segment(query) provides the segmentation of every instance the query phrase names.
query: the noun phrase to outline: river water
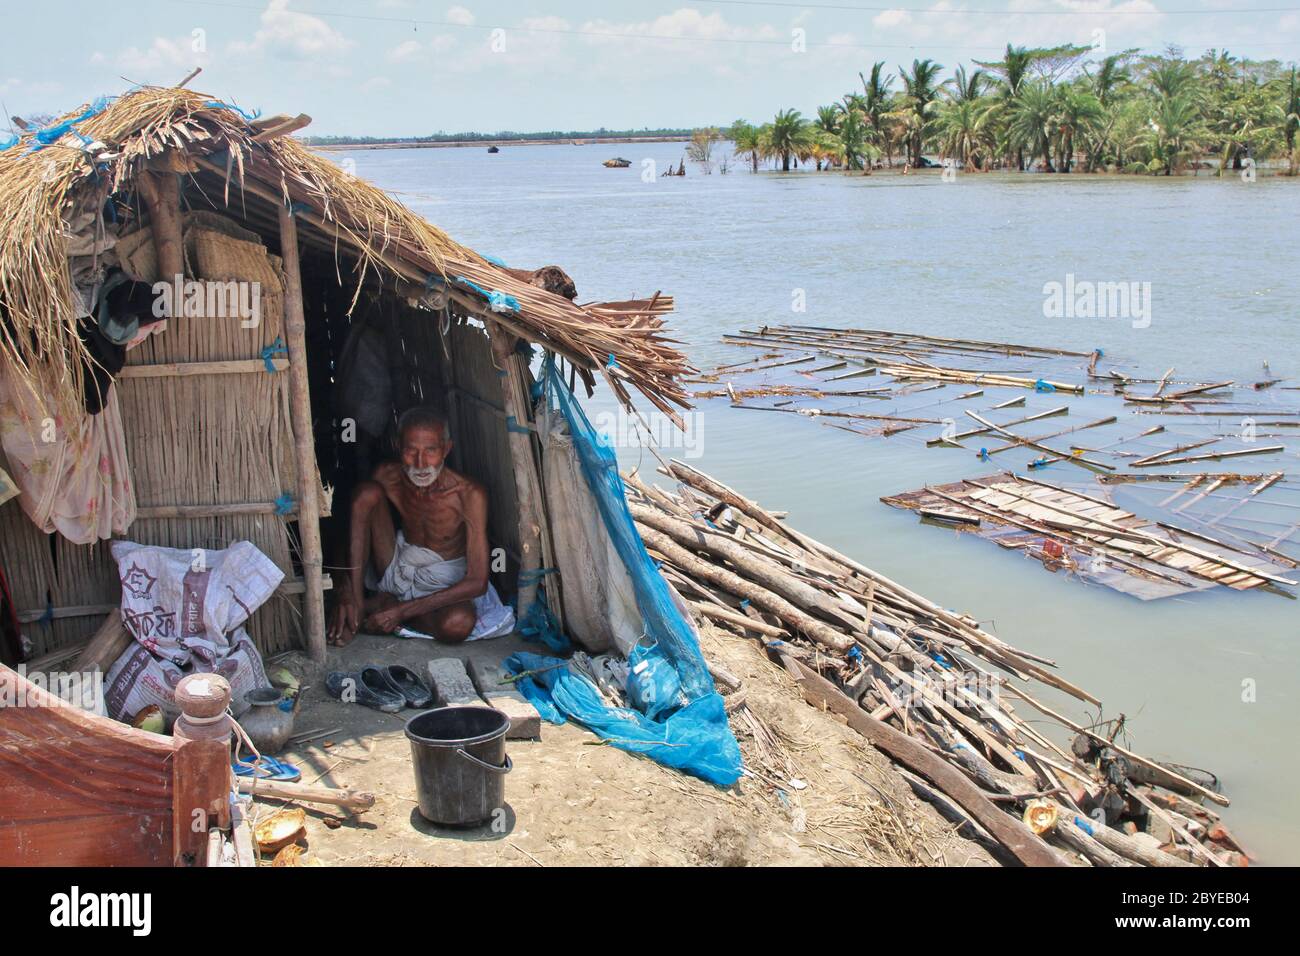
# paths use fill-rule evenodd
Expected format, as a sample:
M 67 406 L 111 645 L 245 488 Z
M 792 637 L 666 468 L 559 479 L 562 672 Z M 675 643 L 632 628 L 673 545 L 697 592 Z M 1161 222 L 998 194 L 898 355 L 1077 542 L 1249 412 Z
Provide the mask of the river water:
M 558 263 L 576 279 L 581 301 L 667 292 L 676 298 L 675 328 L 697 368 L 742 361 L 758 353 L 721 343 L 722 334 L 773 322 L 888 329 L 1090 351 L 1099 347 L 1128 374 L 1157 378 L 1172 365 L 1181 379 L 1249 381 L 1300 374 L 1299 182 L 1280 180 L 960 174 L 948 183 L 936 172 L 858 176 L 808 172 L 752 174 L 739 162 L 727 172 L 667 179 L 652 175 L 681 159 L 683 145 L 505 147 L 495 156 L 480 148 L 355 151 L 332 154 L 358 175 L 384 187 L 468 246 L 522 268 Z M 918 525 L 915 515 L 883 506 L 881 496 L 991 471 L 967 453 L 925 448 L 923 440 L 867 439 L 794 416 L 731 409 L 726 401 L 702 400 L 687 436 L 668 449 L 772 509 L 787 510 L 795 526 L 950 608 L 970 613 L 1007 642 L 1056 660 L 1063 675 L 1104 700 L 1106 716 L 1126 713 L 1131 744 L 1142 753 L 1215 771 L 1233 802 L 1224 818 L 1259 862 L 1300 864 L 1294 793 L 1300 783 L 1296 739 L 1300 715 L 1300 616 L 1296 603 L 1273 594 L 1217 590 L 1149 603 L 1045 571 L 1040 564 L 976 538 Z M 1151 320 L 1044 317 L 1044 284 L 1075 280 L 1150 282 Z M 1220 470 L 1300 472 L 1292 435 L 1286 464 Z M 1265 392 L 1273 408 L 1300 406 L 1300 392 Z M 625 447 L 624 463 L 652 471 L 651 455 Z M 599 391 L 588 413 L 611 421 L 609 400 Z M 621 150 L 633 166 L 613 171 L 599 164 Z M 1079 719 L 1086 713 L 1067 699 L 1043 695 Z M 999 463 L 1023 469 L 1029 456 Z M 1150 422 L 1128 419 L 1131 434 Z

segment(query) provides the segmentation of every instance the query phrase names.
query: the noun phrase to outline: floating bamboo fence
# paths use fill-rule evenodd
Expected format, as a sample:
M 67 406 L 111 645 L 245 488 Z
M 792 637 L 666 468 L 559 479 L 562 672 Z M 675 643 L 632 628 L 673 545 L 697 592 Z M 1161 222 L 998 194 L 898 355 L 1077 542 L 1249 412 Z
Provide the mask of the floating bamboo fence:
M 1153 380 L 1101 366 L 1101 353 L 873 330 L 784 325 L 745 330 L 723 341 L 760 351 L 753 359 L 717 367 L 694 380 L 714 386 L 693 392 L 695 398 L 729 398 L 733 408 L 798 415 L 856 435 L 923 443 L 925 447 L 963 451 L 987 462 L 1000 455 L 1013 464 L 1018 456 L 1031 475 L 1055 465 L 1093 481 L 1133 486 L 1133 497 L 1157 513 L 1167 509 L 1190 534 L 1201 534 L 1222 555 L 1242 549 L 1265 570 L 1272 562 L 1293 569 L 1299 560 L 1282 549 L 1295 547 L 1297 522 L 1275 521 L 1290 505 L 1284 498 L 1297 488 L 1282 469 L 1300 421 L 1300 410 L 1263 404 L 1257 392 L 1277 386 L 1273 398 L 1289 390 L 1273 377 L 1246 389 L 1223 377 L 1204 382 L 1176 381 L 1172 367 Z M 889 500 L 916 508 L 925 519 L 955 523 L 1036 555 L 1040 550 L 983 512 L 952 506 L 937 496 L 952 488 L 899 493 Z M 1106 583 L 1148 598 L 1206 584 L 1175 569 L 1156 567 L 1139 555 L 1122 574 L 1106 573 Z M 1249 493 L 1234 499 L 1221 491 L 1251 478 L 1197 469 L 1246 460 L 1262 473 Z M 1180 489 L 1146 502 L 1144 483 L 1169 480 L 1165 468 L 1179 468 Z M 1096 542 L 1077 549 L 1050 532 L 1037 543 L 1047 543 L 1050 564 L 1058 545 L 1087 556 L 1106 551 Z M 1073 405 L 1101 413 L 1077 423 L 1033 424 L 1071 415 Z M 1243 420 L 1239 434 L 1223 431 L 1229 417 Z M 1226 584 L 1240 585 L 1230 568 L 1217 568 Z M 1154 416 L 1157 423 L 1143 426 L 1136 416 Z M 853 388 L 865 377 L 871 385 Z

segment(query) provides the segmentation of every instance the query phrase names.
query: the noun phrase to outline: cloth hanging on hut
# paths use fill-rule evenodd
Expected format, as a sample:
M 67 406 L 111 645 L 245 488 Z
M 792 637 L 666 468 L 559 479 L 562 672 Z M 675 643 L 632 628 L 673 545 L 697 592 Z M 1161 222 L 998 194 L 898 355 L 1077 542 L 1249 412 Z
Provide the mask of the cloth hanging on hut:
M 45 533 L 57 531 L 73 543 L 86 544 L 125 532 L 136 517 L 136 502 L 126 451 L 123 425 L 115 387 L 108 388 L 101 414 L 92 415 L 79 411 L 73 420 L 66 419 L 51 408 L 9 368 L 0 368 L 0 440 L 13 478 L 20 490 L 19 502 L 26 514 Z

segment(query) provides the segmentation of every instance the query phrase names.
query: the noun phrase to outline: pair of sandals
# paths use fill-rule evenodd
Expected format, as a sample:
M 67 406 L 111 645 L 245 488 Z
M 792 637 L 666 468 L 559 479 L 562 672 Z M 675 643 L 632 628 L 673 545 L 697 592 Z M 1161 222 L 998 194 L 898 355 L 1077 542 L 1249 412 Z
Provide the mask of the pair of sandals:
M 432 705 L 434 697 L 430 689 L 412 669 L 399 664 L 382 667 L 367 665 L 357 672 L 334 671 L 328 674 L 325 681 L 326 691 L 333 697 L 347 703 L 357 703 L 385 713 L 397 713 L 406 707 L 425 710 Z

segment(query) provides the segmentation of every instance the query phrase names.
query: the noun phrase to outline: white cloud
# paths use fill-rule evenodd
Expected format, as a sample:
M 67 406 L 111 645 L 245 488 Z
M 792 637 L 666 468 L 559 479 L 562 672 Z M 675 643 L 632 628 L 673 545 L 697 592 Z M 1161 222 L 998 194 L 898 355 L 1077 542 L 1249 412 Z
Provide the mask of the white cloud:
M 390 62 L 399 63 L 408 61 L 417 58 L 423 49 L 420 43 L 414 40 L 407 40 L 400 44 L 388 52 L 387 58 Z
M 323 60 L 344 54 L 352 47 L 353 41 L 318 17 L 288 9 L 290 0 L 269 0 L 268 8 L 260 16 L 261 25 L 250 42 L 237 42 L 231 45 L 232 52 L 248 54 L 262 54 L 293 60 Z
M 360 89 L 365 93 L 377 92 L 391 86 L 391 80 L 383 76 L 375 76 L 365 81 L 360 85 Z
M 880 28 L 888 28 L 910 23 L 912 18 L 908 11 L 899 9 L 890 9 L 877 14 L 872 20 L 873 25 Z
M 121 50 L 111 58 L 112 64 L 131 79 L 150 82 L 162 80 L 178 81 L 181 77 L 169 75 L 178 70 L 182 71 L 209 65 L 206 33 L 199 27 L 192 34 L 174 38 L 155 37 L 147 47 L 142 48 L 131 46 Z M 102 66 L 110 63 L 110 57 L 97 51 L 89 58 L 92 65 Z
M 465 26 L 471 26 L 477 21 L 473 13 L 465 7 L 456 5 L 448 9 L 446 15 L 446 20 L 450 23 Z

